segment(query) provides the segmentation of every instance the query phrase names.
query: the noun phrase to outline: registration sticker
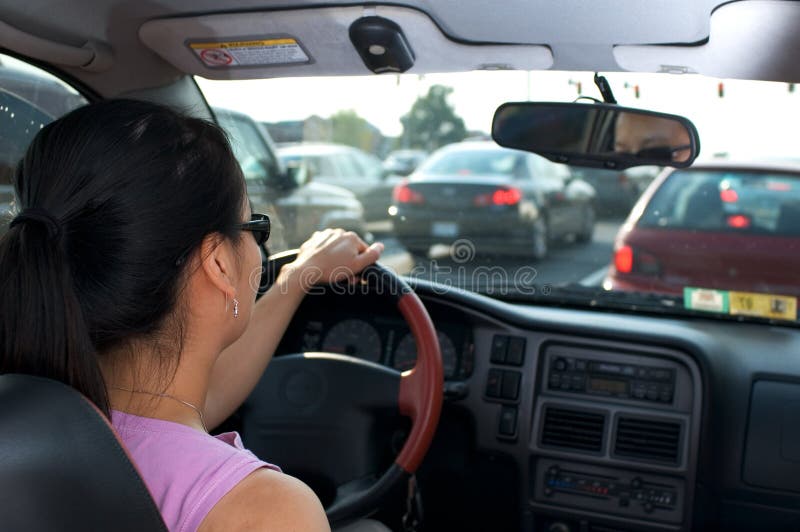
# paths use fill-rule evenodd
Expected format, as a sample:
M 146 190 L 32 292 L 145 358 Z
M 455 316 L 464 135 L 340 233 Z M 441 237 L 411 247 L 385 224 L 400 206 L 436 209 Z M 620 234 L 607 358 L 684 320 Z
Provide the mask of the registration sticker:
M 312 61 L 297 39 L 290 37 L 278 37 L 266 39 L 247 39 L 231 41 L 205 42 L 192 42 L 186 43 L 189 47 L 206 67 L 216 69 L 223 69 L 235 67 L 274 66 L 308 63 Z
M 797 318 L 797 301 L 796 297 L 767 294 L 729 291 L 730 307 L 730 314 L 735 315 L 753 316 L 774 319 L 795 321 Z
M 729 292 L 716 290 L 684 287 L 684 304 L 685 308 L 693 310 L 722 313 L 728 313 L 729 309 Z
M 749 316 L 780 320 L 797 321 L 797 297 L 770 294 L 717 290 L 685 287 L 684 292 L 684 307 L 688 309 L 734 315 Z

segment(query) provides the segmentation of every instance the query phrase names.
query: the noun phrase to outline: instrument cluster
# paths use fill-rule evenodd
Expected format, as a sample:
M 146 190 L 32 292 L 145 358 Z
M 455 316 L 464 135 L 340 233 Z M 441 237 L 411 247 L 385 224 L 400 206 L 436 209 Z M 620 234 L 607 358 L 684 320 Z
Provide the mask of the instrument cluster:
M 307 319 L 294 342 L 295 346 L 293 350 L 299 352 L 309 352 L 318 351 L 344 354 L 404 371 L 414 368 L 417 356 L 415 340 L 404 320 L 399 317 L 352 313 L 345 315 L 333 314 Z M 442 356 L 445 380 L 464 380 L 471 375 L 474 363 L 474 346 L 470 328 L 464 324 L 451 321 L 441 322 L 434 320 Z

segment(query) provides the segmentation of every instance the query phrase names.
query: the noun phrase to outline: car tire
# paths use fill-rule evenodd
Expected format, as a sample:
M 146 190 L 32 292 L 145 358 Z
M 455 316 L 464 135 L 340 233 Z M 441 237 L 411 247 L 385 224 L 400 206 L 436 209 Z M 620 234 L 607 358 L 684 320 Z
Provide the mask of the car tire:
M 591 205 L 586 205 L 583 211 L 582 216 L 581 229 L 575 236 L 576 242 L 583 243 L 591 241 L 593 236 L 595 225 L 596 217 L 594 209 Z

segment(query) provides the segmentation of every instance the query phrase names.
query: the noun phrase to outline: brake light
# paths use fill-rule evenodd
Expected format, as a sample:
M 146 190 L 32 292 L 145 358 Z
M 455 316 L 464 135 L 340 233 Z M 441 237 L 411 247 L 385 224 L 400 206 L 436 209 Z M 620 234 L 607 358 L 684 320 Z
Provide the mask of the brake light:
M 616 251 L 614 257 L 614 265 L 617 271 L 621 273 L 630 273 L 633 268 L 633 249 L 629 246 L 623 246 Z
M 424 203 L 424 196 L 420 193 L 411 189 L 405 181 L 397 185 L 393 190 L 393 198 L 396 203 L 416 204 L 420 204 Z
M 792 187 L 789 183 L 777 182 L 772 181 L 767 182 L 766 186 L 767 190 L 784 192 L 786 191 L 790 191 Z
M 510 206 L 518 204 L 522 198 L 522 193 L 519 189 L 511 187 L 501 187 L 492 192 L 476 195 L 473 201 L 474 205 L 479 207 L 491 205 Z
M 492 196 L 492 203 L 496 205 L 514 205 L 520 202 L 522 195 L 521 191 L 516 188 L 509 188 L 507 189 L 499 189 L 494 192 Z
M 725 189 L 720 192 L 720 197 L 723 202 L 730 203 L 734 203 L 738 201 L 738 194 L 735 190 L 731 189 Z
M 727 217 L 727 225 L 732 228 L 743 229 L 750 227 L 750 218 L 745 215 L 731 215 Z
M 634 272 L 640 274 L 657 275 L 661 272 L 660 264 L 657 258 L 652 254 L 640 251 L 634 251 L 632 247 L 627 245 L 621 247 L 615 252 L 614 259 L 614 265 L 617 272 L 626 274 Z

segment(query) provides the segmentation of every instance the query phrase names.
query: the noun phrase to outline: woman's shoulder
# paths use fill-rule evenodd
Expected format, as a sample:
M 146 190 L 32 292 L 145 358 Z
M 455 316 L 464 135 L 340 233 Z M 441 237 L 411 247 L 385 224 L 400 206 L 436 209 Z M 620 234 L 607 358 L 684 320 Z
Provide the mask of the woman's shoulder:
M 113 424 L 124 443 L 170 530 L 196 530 L 215 506 L 250 476 L 262 469 L 278 473 L 278 468 L 261 460 L 243 446 L 237 433 L 228 433 L 213 437 L 189 427 L 168 421 L 115 412 L 112 415 Z
M 275 470 L 259 469 L 251 474 L 239 483 L 212 508 L 199 528 L 199 532 L 212 532 L 232 530 L 243 531 L 283 531 L 287 530 L 328 532 L 330 528 L 320 501 L 311 489 L 300 480 Z

